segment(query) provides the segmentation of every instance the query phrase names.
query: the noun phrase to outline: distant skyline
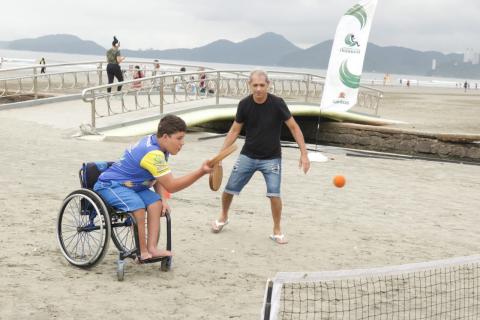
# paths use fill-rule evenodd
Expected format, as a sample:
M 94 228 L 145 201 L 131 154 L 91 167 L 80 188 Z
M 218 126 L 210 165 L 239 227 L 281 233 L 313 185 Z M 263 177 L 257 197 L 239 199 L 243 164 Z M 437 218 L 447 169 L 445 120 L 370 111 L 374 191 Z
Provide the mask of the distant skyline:
M 218 39 L 225 39 L 237 42 L 268 32 L 279 33 L 301 48 L 306 48 L 334 37 L 335 30 L 340 17 L 357 1 L 343 0 L 265 0 L 260 1 L 188 0 L 141 0 L 133 2 L 83 0 L 85 1 L 17 0 L 3 2 L 0 41 L 9 41 L 24 38 L 34 38 L 45 35 L 66 33 L 76 35 L 85 40 L 92 40 L 107 48 L 111 45 L 113 34 L 119 38 L 124 49 L 163 49 L 200 47 Z M 480 2 L 476 0 L 452 1 L 426 0 L 405 0 L 399 1 L 379 0 L 370 35 L 370 41 L 380 46 L 400 46 L 424 51 L 431 50 L 447 53 L 463 53 L 468 47 L 480 52 L 477 41 L 480 30 Z

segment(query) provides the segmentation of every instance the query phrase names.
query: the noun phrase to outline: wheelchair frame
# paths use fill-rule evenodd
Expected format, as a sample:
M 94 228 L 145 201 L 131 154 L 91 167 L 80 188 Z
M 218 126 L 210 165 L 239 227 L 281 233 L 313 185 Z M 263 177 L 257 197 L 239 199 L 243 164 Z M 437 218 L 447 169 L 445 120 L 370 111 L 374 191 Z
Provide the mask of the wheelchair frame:
M 137 260 L 141 263 L 150 263 L 161 262 L 161 271 L 169 271 L 172 264 L 172 257 L 158 257 L 140 261 L 140 252 L 137 222 L 132 212 L 124 211 L 119 211 L 107 205 L 99 195 L 93 191 L 93 186 L 101 173 L 110 166 L 113 162 L 91 162 L 83 164 L 79 172 L 79 176 L 81 188 L 70 193 L 64 200 L 58 214 L 57 223 L 57 240 L 62 253 L 69 263 L 78 267 L 87 269 L 93 267 L 103 259 L 108 250 L 109 241 L 110 237 L 120 253 L 117 263 L 117 277 L 119 281 L 124 281 L 125 262 L 126 257 Z M 168 211 L 164 216 L 166 220 L 166 249 L 170 251 L 172 247 L 171 234 L 171 222 L 170 215 Z

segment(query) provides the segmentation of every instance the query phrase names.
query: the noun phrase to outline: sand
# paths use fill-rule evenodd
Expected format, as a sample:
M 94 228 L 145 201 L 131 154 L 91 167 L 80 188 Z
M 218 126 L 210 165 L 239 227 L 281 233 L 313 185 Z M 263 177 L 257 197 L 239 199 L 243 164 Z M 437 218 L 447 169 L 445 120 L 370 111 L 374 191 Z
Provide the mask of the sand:
M 82 161 L 117 159 L 131 141 L 109 142 L 82 141 L 70 137 L 76 128 L 53 124 L 63 122 L 56 112 L 41 121 L 27 115 L 36 112 L 35 107 L 0 112 L 1 172 L 0 206 L 3 216 L 0 238 L 0 319 L 83 319 L 93 317 L 105 319 L 259 319 L 265 282 L 279 271 L 316 271 L 373 267 L 410 263 L 479 253 L 480 166 L 410 160 L 395 160 L 349 157 L 342 149 L 323 148 L 331 160 L 325 163 L 314 163 L 306 176 L 298 168 L 298 149 L 283 148 L 283 229 L 290 242 L 285 246 L 276 245 L 268 238 L 272 225 L 263 179 L 257 174 L 241 195 L 233 201 L 230 223 L 221 234 L 211 234 L 209 226 L 219 213 L 220 193 L 209 191 L 207 176 L 188 189 L 173 195 L 172 201 L 174 265 L 170 272 L 161 272 L 159 265 L 135 265 L 128 260 L 124 283 L 116 280 L 116 250 L 112 243 L 105 259 L 93 269 L 83 270 L 69 265 L 58 249 L 55 230 L 57 212 L 64 196 L 79 187 L 77 173 Z M 448 92 L 441 94 L 416 92 L 394 92 L 396 104 L 383 105 L 382 116 L 407 121 L 424 130 L 442 129 L 448 132 L 460 130 L 477 134 L 479 126 L 479 96 Z M 184 150 L 170 160 L 174 175 L 180 176 L 196 168 L 220 148 L 223 139 L 198 140 L 204 133 L 189 133 Z M 333 187 L 332 178 L 338 174 L 345 175 L 348 184 L 342 189 Z M 227 176 L 239 151 L 223 162 Z

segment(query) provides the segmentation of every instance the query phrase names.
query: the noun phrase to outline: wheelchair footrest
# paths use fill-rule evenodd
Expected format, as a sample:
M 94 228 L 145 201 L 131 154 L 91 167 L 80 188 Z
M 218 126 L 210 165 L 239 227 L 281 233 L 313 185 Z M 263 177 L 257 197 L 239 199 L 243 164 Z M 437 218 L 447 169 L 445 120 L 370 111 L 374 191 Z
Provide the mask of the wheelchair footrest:
M 156 257 L 148 259 L 143 260 L 139 259 L 136 259 L 136 262 L 137 260 L 139 264 L 145 264 L 159 262 L 165 260 L 167 260 L 171 258 L 171 256 L 166 256 L 164 257 Z

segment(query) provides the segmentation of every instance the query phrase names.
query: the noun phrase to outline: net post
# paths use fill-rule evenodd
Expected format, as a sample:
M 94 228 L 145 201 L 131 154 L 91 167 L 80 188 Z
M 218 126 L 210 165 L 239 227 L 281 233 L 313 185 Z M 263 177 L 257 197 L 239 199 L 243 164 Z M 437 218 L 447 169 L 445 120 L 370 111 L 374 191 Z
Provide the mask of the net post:
M 271 302 L 273 286 L 273 281 L 270 279 L 268 279 L 266 285 L 264 301 L 262 312 L 262 320 L 270 320 Z

